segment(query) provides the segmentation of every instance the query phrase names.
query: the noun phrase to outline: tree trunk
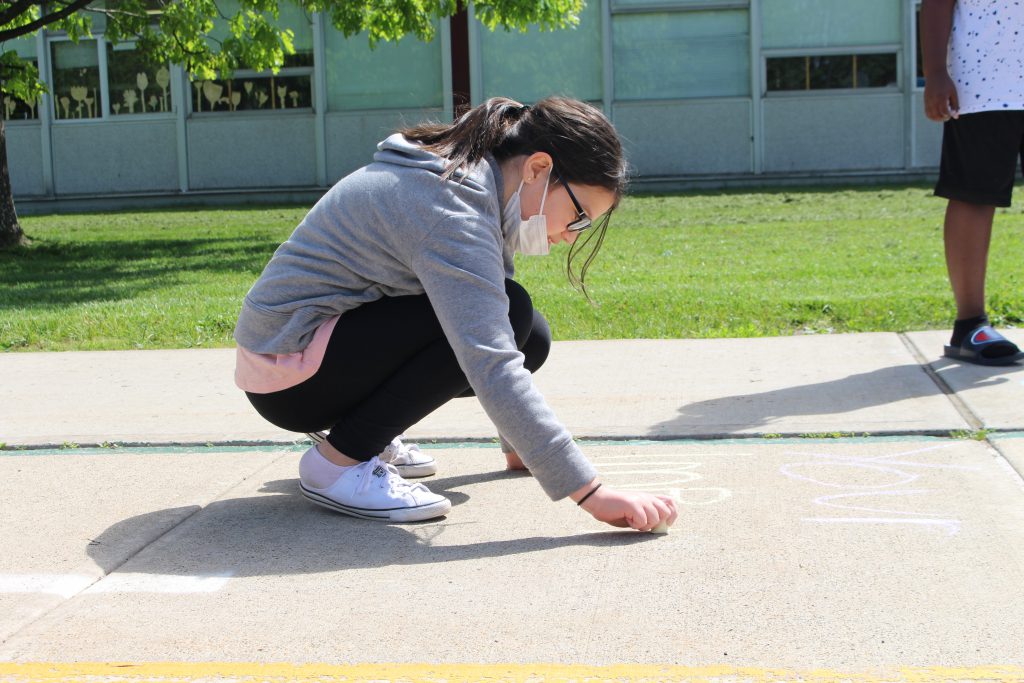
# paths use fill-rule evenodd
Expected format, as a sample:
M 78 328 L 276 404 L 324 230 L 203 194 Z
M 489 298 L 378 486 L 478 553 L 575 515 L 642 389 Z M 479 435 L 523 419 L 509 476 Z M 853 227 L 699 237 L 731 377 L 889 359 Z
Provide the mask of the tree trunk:
M 6 133 L 3 121 L 0 118 L 0 250 L 8 249 L 28 243 L 20 226 L 14 204 L 8 166 L 6 143 Z

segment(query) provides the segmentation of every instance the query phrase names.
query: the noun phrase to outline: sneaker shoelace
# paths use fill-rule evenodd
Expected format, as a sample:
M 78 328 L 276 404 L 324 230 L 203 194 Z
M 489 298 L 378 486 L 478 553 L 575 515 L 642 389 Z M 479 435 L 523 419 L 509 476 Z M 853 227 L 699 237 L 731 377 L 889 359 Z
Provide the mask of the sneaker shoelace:
M 410 483 L 402 477 L 395 466 L 389 461 L 382 460 L 380 456 L 375 456 L 364 464 L 367 472 L 362 477 L 356 492 L 361 494 L 367 491 L 376 483 L 382 487 L 386 486 L 390 491 L 404 495 L 419 490 L 430 492 L 422 483 Z M 378 468 L 382 468 L 383 472 L 379 477 L 376 473 Z
M 397 464 L 410 464 L 415 463 L 420 452 L 418 445 L 414 444 L 410 445 L 403 443 L 397 436 L 384 450 L 379 456 L 383 462 Z

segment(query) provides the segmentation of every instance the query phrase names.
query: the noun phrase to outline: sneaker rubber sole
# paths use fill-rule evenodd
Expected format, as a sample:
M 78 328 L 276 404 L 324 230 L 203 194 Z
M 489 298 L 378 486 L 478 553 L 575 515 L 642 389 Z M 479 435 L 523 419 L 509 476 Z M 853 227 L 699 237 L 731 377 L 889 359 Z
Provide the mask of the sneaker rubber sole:
M 432 460 L 430 462 L 415 464 L 393 465 L 403 478 L 420 478 L 430 476 L 436 474 L 437 470 L 437 466 L 436 461 Z
M 445 499 L 429 504 L 412 507 L 406 507 L 383 509 L 371 509 L 348 506 L 308 489 L 300 483 L 301 493 L 305 498 L 318 505 L 340 513 L 363 519 L 401 523 L 421 521 L 443 516 L 451 510 L 451 500 Z

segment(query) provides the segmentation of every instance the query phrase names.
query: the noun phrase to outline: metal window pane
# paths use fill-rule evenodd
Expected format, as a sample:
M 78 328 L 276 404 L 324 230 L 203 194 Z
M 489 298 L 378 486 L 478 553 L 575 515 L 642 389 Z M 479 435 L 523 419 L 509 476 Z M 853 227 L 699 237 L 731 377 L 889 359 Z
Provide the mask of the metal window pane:
M 39 101 L 25 102 L 9 94 L 3 94 L 2 99 L 2 105 L 0 113 L 5 121 L 33 120 L 39 117 L 38 107 Z M 25 36 L 0 43 L 0 53 L 13 50 L 20 58 L 38 68 L 36 41 L 35 36 Z
M 284 111 L 296 109 L 310 109 L 312 105 L 311 75 L 307 74 L 288 74 L 281 72 L 276 75 L 261 75 L 242 76 L 230 79 L 218 79 L 192 82 L 192 111 L 198 113 L 248 111 Z
M 762 0 L 762 44 L 764 48 L 837 47 L 902 43 L 901 23 L 902 11 L 901 0 L 772 0 Z
M 615 100 L 626 100 L 748 96 L 750 92 L 750 71 L 749 16 L 747 10 L 615 15 L 613 19 L 613 45 L 615 65 Z
M 297 55 L 304 54 L 309 55 L 309 65 L 312 66 L 313 36 L 311 19 L 302 8 L 291 2 L 280 2 L 279 7 L 280 25 L 291 29 L 294 33 L 293 42 Z
M 396 42 L 380 42 L 373 50 L 369 46 L 367 34 L 361 33 L 346 39 L 340 32 L 328 27 L 325 38 L 327 105 L 329 111 L 342 111 L 376 109 L 441 108 L 444 102 L 441 41 L 437 34 L 431 42 L 425 43 L 410 36 Z
M 923 68 L 923 53 L 921 39 L 920 21 L 921 9 L 920 3 L 915 6 L 915 26 L 914 39 L 915 37 L 916 86 L 922 89 L 925 85 L 925 80 Z
M 856 87 L 865 88 L 894 87 L 898 85 L 897 64 L 897 57 L 895 53 L 881 54 L 857 55 L 856 70 L 857 81 Z
M 312 66 L 313 36 L 311 20 L 302 9 L 289 2 L 281 2 L 279 12 L 279 19 L 272 20 L 275 25 L 289 29 L 293 32 L 293 45 L 296 51 L 296 55 L 285 55 L 284 67 L 299 66 Z M 217 16 L 214 20 L 214 27 L 209 33 L 210 38 L 217 41 L 222 41 L 232 36 L 227 20 Z M 224 17 L 233 17 L 239 10 L 240 6 L 238 0 L 218 0 L 217 6 Z
M 780 91 L 803 90 L 808 89 L 808 64 L 807 57 L 799 56 L 797 57 L 771 58 L 767 59 L 767 70 L 766 87 L 768 91 Z
M 882 54 L 813 55 L 767 58 L 766 63 L 766 89 L 771 91 L 882 88 L 897 86 L 897 61 L 895 52 Z
M 7 52 L 13 50 L 20 58 L 35 62 L 37 55 L 37 43 L 35 35 L 31 36 L 23 36 L 5 41 L 0 43 L 0 53 Z
M 2 107 L 0 111 L 4 121 L 11 121 L 34 120 L 39 118 L 39 100 L 34 100 L 30 102 L 26 102 L 10 94 L 3 94 L 2 99 Z M 35 59 L 27 59 L 32 65 L 38 67 L 38 65 Z
M 237 73 L 233 78 L 192 81 L 191 110 L 196 113 L 248 111 L 281 111 L 312 108 L 313 35 L 311 19 L 303 10 L 292 3 L 281 3 L 277 25 L 292 30 L 295 54 L 285 55 L 282 70 L 275 74 L 269 71 L 254 73 Z M 231 35 L 226 19 L 216 18 L 210 37 L 221 41 Z M 221 14 L 230 17 L 237 13 L 240 6 L 238 0 L 218 0 Z
M 109 93 L 111 101 L 109 112 L 114 115 L 173 112 L 172 94 L 170 88 L 170 71 L 167 65 L 155 66 L 148 62 L 129 44 L 121 44 L 114 46 L 107 43 L 107 69 Z
M 533 102 L 553 94 L 569 96 L 588 101 L 600 101 L 603 96 L 603 74 L 601 3 L 589 2 L 582 11 L 579 24 L 576 28 L 553 31 L 541 31 L 534 26 L 527 32 L 480 29 L 483 97 L 506 96 L 523 102 Z
M 685 9 L 689 6 L 699 6 L 703 9 L 707 9 L 709 5 L 718 3 L 736 5 L 738 0 L 611 0 L 611 7 L 613 12 L 617 10 L 626 10 L 636 7 L 642 7 L 663 6 L 675 8 Z M 745 0 L 744 3 L 749 7 L 749 0 Z
M 54 116 L 58 119 L 80 119 L 97 118 L 102 116 L 97 46 L 95 40 L 83 40 L 76 44 L 66 41 L 55 41 L 50 44 L 53 76 L 51 86 L 54 104 Z

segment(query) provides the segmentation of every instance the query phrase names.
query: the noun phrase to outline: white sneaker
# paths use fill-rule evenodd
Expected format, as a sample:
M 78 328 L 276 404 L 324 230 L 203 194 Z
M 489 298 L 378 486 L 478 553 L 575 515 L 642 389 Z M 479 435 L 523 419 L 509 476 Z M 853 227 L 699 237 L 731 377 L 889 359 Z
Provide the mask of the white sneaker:
M 437 472 L 436 460 L 431 456 L 422 452 L 416 444 L 404 444 L 399 438 L 395 438 L 384 450 L 379 456 L 381 460 L 394 466 L 402 477 L 409 478 L 414 478 L 430 476 Z
M 430 476 L 437 472 L 436 460 L 431 456 L 422 452 L 416 444 L 405 444 L 397 437 L 378 455 L 382 461 L 392 464 L 401 476 L 407 478 L 416 478 Z M 312 432 L 306 434 L 317 444 L 326 442 L 326 434 L 322 432 Z
M 451 508 L 451 503 L 447 498 L 431 492 L 422 483 L 411 484 L 402 478 L 395 467 L 376 456 L 370 460 L 347 468 L 335 483 L 325 488 L 316 488 L 300 482 L 302 495 L 317 504 L 342 513 L 361 518 L 395 522 L 409 522 L 429 519 L 447 514 Z

